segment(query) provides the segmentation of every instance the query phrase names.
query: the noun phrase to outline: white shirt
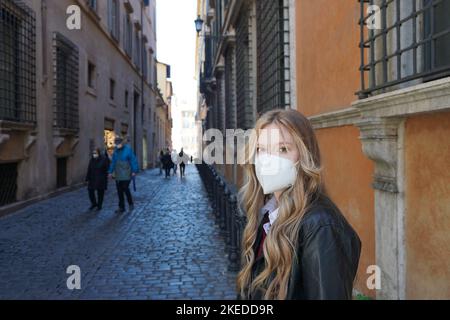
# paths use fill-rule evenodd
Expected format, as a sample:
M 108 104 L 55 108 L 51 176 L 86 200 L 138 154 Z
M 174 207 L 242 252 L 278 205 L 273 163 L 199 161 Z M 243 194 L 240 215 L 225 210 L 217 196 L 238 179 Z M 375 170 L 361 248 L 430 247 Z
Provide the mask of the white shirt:
M 265 223 L 263 227 L 267 235 L 268 233 L 271 225 L 274 223 L 278 216 L 278 211 L 277 204 L 275 196 L 272 196 L 270 200 L 261 208 L 260 215 L 261 220 L 267 211 L 269 211 L 269 222 Z

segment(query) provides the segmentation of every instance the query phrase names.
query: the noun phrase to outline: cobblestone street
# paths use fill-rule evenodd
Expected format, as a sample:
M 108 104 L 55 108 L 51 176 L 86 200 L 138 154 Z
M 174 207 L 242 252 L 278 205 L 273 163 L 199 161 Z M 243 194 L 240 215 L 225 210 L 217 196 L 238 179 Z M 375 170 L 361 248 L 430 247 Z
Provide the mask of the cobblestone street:
M 86 188 L 65 194 L 40 202 L 0 219 L 0 299 L 235 299 L 235 275 L 227 271 L 228 264 L 224 242 L 214 218 L 196 167 L 189 164 L 186 169 L 186 178 L 182 180 L 177 176 L 166 179 L 156 170 L 150 170 L 140 174 L 136 180 L 137 192 L 132 192 L 135 200 L 135 211 L 119 214 L 114 212 L 117 207 L 116 186 L 110 181 L 103 210 L 99 212 L 87 211 L 90 205 Z M 69 265 L 78 265 L 81 270 L 81 289 L 72 291 L 67 288 L 66 282 L 69 275 L 65 271 Z

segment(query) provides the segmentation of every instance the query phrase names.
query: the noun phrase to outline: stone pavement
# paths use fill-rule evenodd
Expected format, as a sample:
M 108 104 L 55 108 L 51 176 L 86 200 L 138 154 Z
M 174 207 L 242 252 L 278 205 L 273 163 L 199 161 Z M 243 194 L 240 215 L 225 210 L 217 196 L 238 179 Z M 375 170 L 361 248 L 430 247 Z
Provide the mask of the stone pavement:
M 135 199 L 135 211 L 119 214 L 113 213 L 117 207 L 116 187 L 111 181 L 105 199 L 104 209 L 100 212 L 89 212 L 89 200 L 85 188 L 36 203 L 13 214 L 0 219 L 0 299 L 235 299 L 235 274 L 226 271 L 228 265 L 224 242 L 219 229 L 214 223 L 214 218 L 198 173 L 194 165 L 187 165 L 185 180 L 178 177 L 164 178 L 157 169 L 144 172 L 137 177 L 137 192 L 132 192 Z M 68 290 L 66 283 L 68 276 L 66 270 L 69 265 L 78 265 L 81 270 L 81 290 Z

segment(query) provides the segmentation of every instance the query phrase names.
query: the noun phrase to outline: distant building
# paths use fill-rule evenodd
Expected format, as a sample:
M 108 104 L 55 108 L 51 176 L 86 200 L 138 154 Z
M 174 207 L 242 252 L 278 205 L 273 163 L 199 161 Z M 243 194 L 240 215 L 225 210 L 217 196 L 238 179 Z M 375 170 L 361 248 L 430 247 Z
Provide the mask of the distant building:
M 173 113 L 174 122 L 173 137 L 173 148 L 180 152 L 181 148 L 183 148 L 184 152 L 190 156 L 197 157 L 198 155 L 198 132 L 196 122 L 196 106 L 188 104 L 186 101 L 182 100 L 176 99 L 176 104 Z
M 173 125 L 172 114 L 172 99 L 173 93 L 172 82 L 169 80 L 171 76 L 170 73 L 170 66 L 161 62 L 157 62 L 157 76 L 158 92 L 156 114 L 154 119 L 156 124 L 154 124 L 155 130 L 154 142 L 155 148 L 155 157 L 158 159 L 160 151 L 166 148 L 172 149 L 172 129 Z

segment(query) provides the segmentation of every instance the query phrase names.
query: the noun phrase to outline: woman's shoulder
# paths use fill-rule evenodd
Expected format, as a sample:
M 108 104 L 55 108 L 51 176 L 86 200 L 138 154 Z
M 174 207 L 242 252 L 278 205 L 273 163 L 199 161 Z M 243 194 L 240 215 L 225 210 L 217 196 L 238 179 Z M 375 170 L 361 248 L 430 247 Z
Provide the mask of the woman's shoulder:
M 323 197 L 320 199 L 312 203 L 303 217 L 301 222 L 301 226 L 300 230 L 303 235 L 307 235 L 312 233 L 322 227 L 329 227 L 335 229 L 345 230 L 352 229 L 348 222 L 337 206 L 327 197 Z

